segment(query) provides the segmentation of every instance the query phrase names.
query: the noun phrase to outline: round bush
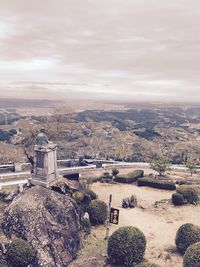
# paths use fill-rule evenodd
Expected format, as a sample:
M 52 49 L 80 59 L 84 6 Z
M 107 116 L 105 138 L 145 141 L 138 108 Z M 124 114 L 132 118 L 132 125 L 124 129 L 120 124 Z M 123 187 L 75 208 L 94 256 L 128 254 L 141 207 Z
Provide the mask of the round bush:
M 176 191 L 177 191 L 177 193 L 181 194 L 186 201 L 191 204 L 197 204 L 197 203 L 199 200 L 199 196 L 200 192 L 198 187 L 196 186 L 184 185 L 182 185 L 178 187 Z
M 89 205 L 90 201 L 91 201 L 90 196 L 88 196 L 82 192 L 78 191 L 77 191 L 73 193 L 72 196 L 72 197 L 77 203 L 78 204 L 84 209 Z
M 86 193 L 91 197 L 91 200 L 93 200 L 97 199 L 97 196 L 95 192 L 89 189 L 85 191 L 87 192 Z
M 184 256 L 183 263 L 183 267 L 200 267 L 200 242 L 196 243 L 192 245 L 187 249 L 185 254 Z
M 147 262 L 149 261 L 145 261 L 143 262 L 142 262 L 134 266 L 135 267 L 161 267 L 158 265 L 153 263 Z
M 143 259 L 146 247 L 146 239 L 142 231 L 135 227 L 134 227 L 128 226 L 130 227 L 122 227 L 115 231 L 110 237 L 108 241 L 108 253 L 109 261 L 113 264 L 125 266 L 132 266 L 136 264 L 141 262 Z
M 200 242 L 200 227 L 195 225 L 191 224 L 188 223 L 181 226 L 178 230 L 176 234 L 176 238 L 175 241 L 177 248 L 180 253 L 185 253 L 186 249 L 191 245 L 197 242 Z
M 87 211 L 89 215 L 90 221 L 92 225 L 97 225 L 104 224 L 105 220 L 106 222 L 108 212 L 108 208 L 105 202 L 98 200 L 92 200 L 87 209 Z
M 35 258 L 35 254 L 32 248 L 28 242 L 24 240 L 20 239 L 15 239 L 10 245 L 6 253 L 6 258 L 10 265 L 14 267 L 26 267 L 30 264 L 34 262 Z
M 183 197 L 184 196 L 178 193 L 174 193 L 173 195 L 172 193 L 172 203 L 176 206 L 180 206 L 184 204 L 185 202 Z
M 77 191 L 73 193 L 72 196 L 75 201 L 79 204 L 81 204 L 84 199 L 85 195 L 83 192 Z

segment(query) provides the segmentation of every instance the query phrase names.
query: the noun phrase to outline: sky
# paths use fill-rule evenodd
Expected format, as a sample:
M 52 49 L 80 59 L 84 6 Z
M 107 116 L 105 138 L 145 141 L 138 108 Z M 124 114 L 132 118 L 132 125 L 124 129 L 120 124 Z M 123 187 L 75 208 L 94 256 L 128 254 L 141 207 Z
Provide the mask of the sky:
M 137 101 L 191 101 L 200 102 L 200 4 L 200 0 L 59 0 L 0 0 L 0 97 L 46 98 L 53 99 L 67 99 L 74 98 Z

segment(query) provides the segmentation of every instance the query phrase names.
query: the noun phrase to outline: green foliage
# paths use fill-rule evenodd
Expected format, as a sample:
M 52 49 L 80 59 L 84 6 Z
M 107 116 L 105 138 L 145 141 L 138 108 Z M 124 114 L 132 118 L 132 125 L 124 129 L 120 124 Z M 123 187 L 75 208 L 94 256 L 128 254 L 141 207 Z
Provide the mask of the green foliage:
M 140 178 L 142 179 L 138 179 L 138 186 L 147 186 L 160 189 L 169 190 L 176 190 L 176 187 L 174 182 L 168 181 L 164 181 L 152 178 Z
M 200 267 L 200 242 L 196 243 L 192 245 L 187 249 L 185 254 L 184 256 L 183 263 L 183 267 Z
M 191 159 L 187 160 L 186 164 L 185 164 L 188 169 L 189 169 L 191 176 L 196 172 L 197 166 L 197 162 L 195 160 Z
M 86 190 L 86 195 L 87 193 L 90 197 L 92 201 L 93 200 L 97 199 L 97 195 L 93 190 L 89 189 Z
M 123 175 L 117 176 L 114 180 L 115 182 L 124 183 L 133 183 L 137 181 L 138 179 L 143 177 L 144 175 L 144 171 L 142 170 L 136 170 L 132 172 L 122 176 Z
M 83 192 L 77 191 L 73 193 L 72 196 L 75 201 L 79 204 L 81 204 L 84 199 L 85 195 Z
M 9 246 L 9 247 L 6 253 L 6 258 L 9 263 L 12 267 L 26 267 L 30 264 L 34 262 L 35 258 L 35 254 L 29 243 L 27 241 L 20 239 L 15 239 Z
M 191 245 L 197 242 L 200 242 L 200 228 L 199 226 L 188 223 L 187 224 L 183 224 L 178 230 L 176 234 L 175 243 L 176 243 L 177 249 L 180 253 L 185 253 L 186 249 Z
M 91 200 L 90 196 L 80 191 L 77 191 L 73 193 L 72 196 L 72 197 L 77 203 L 78 204 L 84 209 L 88 206 Z
M 108 208 L 105 202 L 98 200 L 92 200 L 90 204 L 87 209 L 87 211 L 89 215 L 91 224 L 93 225 L 97 225 L 104 224 L 105 220 L 106 222 L 108 212 Z
M 152 169 L 158 172 L 160 176 L 161 175 L 165 175 L 163 174 L 168 170 L 169 170 L 170 165 L 168 160 L 160 158 L 161 159 L 159 159 L 152 161 L 150 165 L 151 169 Z
M 177 193 L 181 194 L 186 201 L 191 204 L 195 204 L 195 206 L 198 202 L 199 201 L 200 189 L 198 186 L 190 185 L 183 185 L 179 186 L 176 190 Z
M 177 193 L 173 193 L 175 194 L 172 194 L 172 203 L 176 206 L 180 206 L 184 204 L 185 204 L 184 198 L 182 194 Z
M 126 227 L 121 227 L 113 233 L 110 237 L 108 241 L 108 253 L 109 261 L 113 264 L 127 266 L 132 266 L 135 264 L 140 263 L 143 259 L 146 247 L 146 239 L 142 231 L 135 227 L 128 226 Z
M 81 223 L 87 234 L 90 234 L 91 230 L 91 224 L 89 219 L 87 218 L 83 218 L 81 221 Z
M 160 267 L 160 266 L 154 263 L 150 263 L 149 261 L 144 261 L 134 266 L 135 267 Z

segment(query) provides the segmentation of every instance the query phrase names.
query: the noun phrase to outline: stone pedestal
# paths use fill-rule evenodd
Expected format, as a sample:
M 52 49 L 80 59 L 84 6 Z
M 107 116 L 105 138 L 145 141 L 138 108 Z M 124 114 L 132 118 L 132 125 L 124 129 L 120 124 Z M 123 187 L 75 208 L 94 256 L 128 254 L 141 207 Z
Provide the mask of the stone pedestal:
M 36 160 L 34 168 L 34 174 L 33 172 L 32 177 L 29 182 L 33 185 L 40 185 L 48 188 L 58 182 L 59 174 L 58 175 L 57 164 L 57 148 L 55 144 L 49 144 L 45 146 L 40 146 L 36 145 L 34 151 L 35 149 L 36 156 Z

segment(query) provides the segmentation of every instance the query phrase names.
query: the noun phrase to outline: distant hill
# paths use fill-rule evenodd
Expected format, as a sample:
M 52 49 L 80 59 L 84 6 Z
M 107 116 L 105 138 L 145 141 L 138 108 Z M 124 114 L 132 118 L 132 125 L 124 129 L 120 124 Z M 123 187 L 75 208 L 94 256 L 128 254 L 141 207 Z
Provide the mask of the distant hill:
M 58 101 L 54 101 L 43 99 L 40 100 L 36 99 L 16 99 L 4 98 L 0 98 L 0 108 L 4 109 L 11 108 L 46 108 L 50 107 L 55 106 L 55 104 L 59 102 Z M 59 103 L 62 103 L 61 100 Z

